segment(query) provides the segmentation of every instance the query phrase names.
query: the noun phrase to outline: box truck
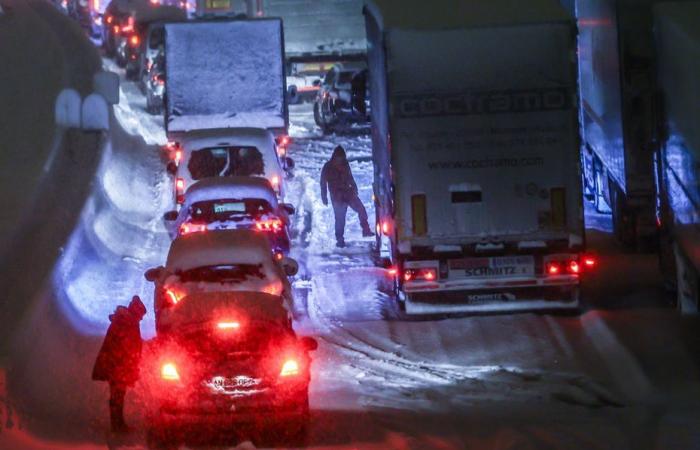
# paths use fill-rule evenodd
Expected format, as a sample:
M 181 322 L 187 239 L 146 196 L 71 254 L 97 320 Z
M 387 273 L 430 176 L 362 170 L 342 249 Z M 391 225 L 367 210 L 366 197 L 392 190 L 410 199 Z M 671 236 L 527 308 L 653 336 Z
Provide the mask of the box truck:
M 434 2 L 378 0 L 365 5 L 370 87 L 375 202 L 378 234 L 377 246 L 395 279 L 397 302 L 408 314 L 503 309 L 576 308 L 579 303 L 579 286 L 586 265 L 594 262 L 583 256 L 585 247 L 579 155 L 580 144 L 577 95 L 576 34 L 573 18 L 555 1 L 541 0 L 529 2 L 527 8 L 512 8 L 512 1 L 438 1 Z
M 663 236 L 661 254 L 671 256 L 671 267 L 675 266 L 675 280 L 679 309 L 685 313 L 697 313 L 699 301 L 700 249 L 700 130 L 698 126 L 700 119 L 700 29 L 700 3 L 695 2 L 657 4 L 654 9 L 654 28 L 657 52 L 657 70 L 661 104 L 660 125 L 662 144 L 658 159 L 658 216 Z M 674 274 L 669 270 L 665 274 Z

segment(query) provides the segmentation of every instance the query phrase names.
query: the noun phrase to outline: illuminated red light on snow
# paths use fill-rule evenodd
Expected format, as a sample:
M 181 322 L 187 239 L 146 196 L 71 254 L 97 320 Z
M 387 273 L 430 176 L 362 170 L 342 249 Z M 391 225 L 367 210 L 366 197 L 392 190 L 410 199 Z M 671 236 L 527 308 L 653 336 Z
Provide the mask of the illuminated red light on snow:
M 180 380 L 180 376 L 178 372 L 177 368 L 173 362 L 169 362 L 164 364 L 161 368 L 161 378 L 165 380 L 172 381 L 176 381 Z
M 230 330 L 239 329 L 240 327 L 240 323 L 238 322 L 230 321 L 227 321 L 223 322 L 218 322 L 216 327 L 220 330 Z
M 258 231 L 268 231 L 277 232 L 281 230 L 283 226 L 282 220 L 278 219 L 271 219 L 269 220 L 265 220 L 256 222 L 255 226 Z
M 284 377 L 298 375 L 300 371 L 299 370 L 299 365 L 295 359 L 289 359 L 284 362 L 280 374 L 280 376 Z
M 199 224 L 186 222 L 180 225 L 179 232 L 180 235 L 185 235 L 193 233 L 204 232 L 208 230 L 206 224 Z

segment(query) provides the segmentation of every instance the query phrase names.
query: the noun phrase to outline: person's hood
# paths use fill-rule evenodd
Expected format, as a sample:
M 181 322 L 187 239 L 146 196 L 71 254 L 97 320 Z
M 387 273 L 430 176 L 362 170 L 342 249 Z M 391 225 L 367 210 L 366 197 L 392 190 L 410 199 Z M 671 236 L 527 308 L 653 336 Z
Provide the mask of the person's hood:
M 331 158 L 331 160 L 335 160 L 339 159 L 342 161 L 347 161 L 347 158 L 346 153 L 342 146 L 336 146 L 336 147 L 333 152 Z
M 124 306 L 117 306 L 113 314 L 112 313 L 109 317 L 110 322 L 114 324 L 117 323 L 121 323 L 138 322 L 138 319 L 134 317 L 134 316 L 128 308 Z

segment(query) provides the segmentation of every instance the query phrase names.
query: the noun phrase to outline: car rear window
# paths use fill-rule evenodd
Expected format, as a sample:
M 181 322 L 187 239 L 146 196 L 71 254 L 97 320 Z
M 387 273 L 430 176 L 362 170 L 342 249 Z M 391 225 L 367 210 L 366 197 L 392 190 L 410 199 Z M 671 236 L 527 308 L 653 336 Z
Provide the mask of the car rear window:
M 260 199 L 226 199 L 222 200 L 206 201 L 193 203 L 190 209 L 190 215 L 195 221 L 209 223 L 219 221 L 233 220 L 247 218 L 256 219 L 272 211 L 272 207 L 266 200 Z
M 260 151 L 256 147 L 246 146 L 228 146 L 224 147 L 214 147 L 197 150 L 192 152 L 187 167 L 193 180 L 199 180 L 205 178 L 221 176 L 247 176 L 264 175 L 265 170 L 263 157 Z
M 261 264 L 233 264 L 231 265 L 225 265 L 207 266 L 176 272 L 176 274 L 182 283 L 193 282 L 229 283 L 242 282 L 248 279 L 265 279 Z

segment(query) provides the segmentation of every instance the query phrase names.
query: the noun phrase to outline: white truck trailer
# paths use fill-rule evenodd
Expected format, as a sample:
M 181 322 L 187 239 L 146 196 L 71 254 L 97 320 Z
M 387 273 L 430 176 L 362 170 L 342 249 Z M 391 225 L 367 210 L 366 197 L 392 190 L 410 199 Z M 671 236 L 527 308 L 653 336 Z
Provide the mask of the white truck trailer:
M 656 227 L 654 215 L 654 179 L 653 156 L 658 146 L 655 132 L 653 42 L 651 28 L 651 0 L 575 0 L 579 30 L 579 59 L 582 132 L 584 143 L 583 161 L 585 192 L 598 211 L 611 213 L 614 232 L 618 240 L 627 246 L 645 249 L 652 247 L 656 237 Z
M 378 233 L 377 245 L 396 278 L 397 298 L 407 313 L 570 308 L 578 307 L 580 280 L 587 263 L 593 263 L 582 256 L 585 249 L 579 153 L 579 125 L 577 109 L 576 32 L 573 20 L 557 2 L 546 0 L 531 1 L 526 8 L 512 8 L 512 1 L 412 1 L 379 0 L 365 4 L 372 111 L 372 137 L 375 172 L 374 191 Z
M 668 243 L 674 257 L 679 309 L 684 313 L 697 313 L 700 301 L 700 131 L 700 51 L 700 2 L 674 2 L 658 4 L 654 9 L 654 29 L 656 41 L 658 82 L 662 101 L 661 128 L 662 143 L 659 159 L 658 195 L 659 203 L 659 218 L 663 230 L 667 231 L 670 241 L 663 239 L 662 244 Z

